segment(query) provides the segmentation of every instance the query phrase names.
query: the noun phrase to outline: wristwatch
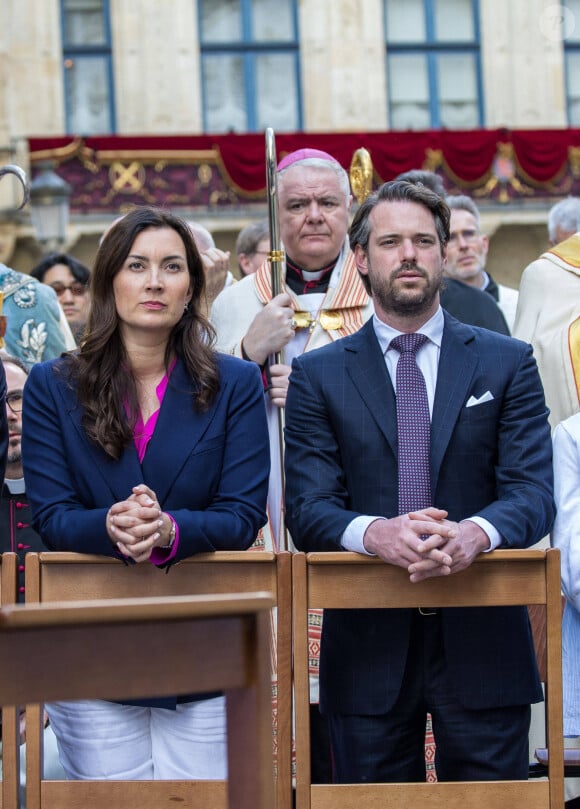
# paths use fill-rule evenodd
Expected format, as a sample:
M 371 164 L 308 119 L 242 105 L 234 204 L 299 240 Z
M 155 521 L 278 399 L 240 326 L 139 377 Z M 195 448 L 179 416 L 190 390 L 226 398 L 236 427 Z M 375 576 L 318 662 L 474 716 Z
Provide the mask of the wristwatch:
M 165 545 L 159 547 L 163 549 L 170 549 L 173 545 L 176 535 L 176 523 L 170 515 L 167 515 L 171 522 L 171 526 L 168 543 Z

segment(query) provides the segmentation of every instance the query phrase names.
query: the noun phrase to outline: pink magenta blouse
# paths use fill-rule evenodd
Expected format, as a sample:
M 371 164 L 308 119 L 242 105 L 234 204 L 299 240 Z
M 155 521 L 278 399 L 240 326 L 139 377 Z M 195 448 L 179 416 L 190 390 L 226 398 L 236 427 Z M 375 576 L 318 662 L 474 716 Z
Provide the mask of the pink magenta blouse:
M 140 463 L 143 461 L 148 445 L 151 440 L 155 430 L 161 406 L 168 384 L 170 376 L 176 364 L 175 358 L 170 365 L 167 373 L 161 380 L 156 389 L 156 394 L 159 401 L 159 407 L 149 418 L 145 424 L 140 413 L 135 425 L 133 436 Z M 175 528 L 175 538 L 171 548 L 163 548 L 157 547 L 153 548 L 149 561 L 155 565 L 165 564 L 175 556 L 179 541 L 179 527 L 171 515 L 168 514 Z

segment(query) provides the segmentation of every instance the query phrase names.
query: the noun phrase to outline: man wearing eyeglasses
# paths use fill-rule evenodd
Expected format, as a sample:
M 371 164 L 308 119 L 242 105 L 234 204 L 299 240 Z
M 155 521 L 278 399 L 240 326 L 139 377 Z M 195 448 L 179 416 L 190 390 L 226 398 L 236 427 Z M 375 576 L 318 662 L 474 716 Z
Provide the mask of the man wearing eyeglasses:
M 18 572 L 19 580 L 18 596 L 20 601 L 24 600 L 25 585 L 24 578 L 24 559 L 26 552 L 30 550 L 39 551 L 46 550 L 39 536 L 30 525 L 30 510 L 26 498 L 23 474 L 21 445 L 23 389 L 27 379 L 28 373 L 25 365 L 18 359 L 2 352 L 0 356 L 6 379 L 6 400 L 4 409 L 8 428 L 8 444 L 6 468 L 0 503 L 0 550 L 4 552 L 9 551 L 18 553 L 19 559 Z
M 30 509 L 27 502 L 23 475 L 21 445 L 23 389 L 29 372 L 21 360 L 2 351 L 0 355 L 1 363 L 0 376 L 6 378 L 6 392 L 5 401 L 0 392 L 2 412 L 0 422 L 8 422 L 8 445 L 6 469 L 0 501 L 0 552 L 15 552 L 19 555 L 18 574 L 18 600 L 23 602 L 25 590 L 24 563 L 25 554 L 29 551 L 41 551 L 46 550 L 39 536 L 30 526 Z M 44 778 L 62 780 L 65 776 L 59 761 L 56 739 L 45 715 L 44 746 Z M 25 715 L 21 712 L 20 721 L 20 762 L 21 795 L 24 789 L 26 771 L 25 764 Z M 0 745 L 0 768 L 1 764 L 1 743 Z
M 84 331 L 86 325 L 90 303 L 89 286 L 90 272 L 88 268 L 74 257 L 64 253 L 51 253 L 46 256 L 31 270 L 30 275 L 45 284 L 50 285 L 54 289 L 77 344 Z
M 477 289 L 485 291 L 493 297 L 503 313 L 510 331 L 513 330 L 518 298 L 518 292 L 514 289 L 496 283 L 486 271 L 485 267 L 489 244 L 488 237 L 481 232 L 479 211 L 472 199 L 464 195 L 448 196 L 446 201 L 451 211 L 450 237 L 447 249 L 447 262 L 443 275 Z

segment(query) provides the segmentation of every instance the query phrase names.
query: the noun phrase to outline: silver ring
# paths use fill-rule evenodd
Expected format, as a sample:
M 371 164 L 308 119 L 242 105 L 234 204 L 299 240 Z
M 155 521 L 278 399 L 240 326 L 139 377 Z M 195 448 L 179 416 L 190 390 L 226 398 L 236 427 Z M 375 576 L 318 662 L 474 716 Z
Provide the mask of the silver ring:
M 295 330 L 297 326 L 297 323 L 295 319 L 293 318 L 291 318 L 290 323 L 290 328 L 293 330 Z

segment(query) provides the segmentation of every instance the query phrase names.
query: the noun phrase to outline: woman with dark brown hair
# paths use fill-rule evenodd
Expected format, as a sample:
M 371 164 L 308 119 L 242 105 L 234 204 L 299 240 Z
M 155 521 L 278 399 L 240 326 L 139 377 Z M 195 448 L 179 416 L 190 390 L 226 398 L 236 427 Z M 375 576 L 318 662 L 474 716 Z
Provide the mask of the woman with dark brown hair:
M 134 210 L 115 223 L 100 245 L 91 277 L 91 308 L 86 336 L 78 352 L 33 367 L 26 387 L 23 417 L 23 460 L 34 525 L 48 548 L 118 556 L 129 564 L 149 563 L 163 569 L 194 553 L 249 548 L 264 521 L 269 463 L 268 439 L 261 379 L 257 366 L 215 352 L 212 331 L 199 306 L 204 294 L 204 271 L 188 225 L 165 211 L 147 207 Z M 91 701 L 49 704 L 48 710 L 69 779 L 224 778 L 226 774 L 225 727 L 222 696 L 152 699 L 138 705 Z

